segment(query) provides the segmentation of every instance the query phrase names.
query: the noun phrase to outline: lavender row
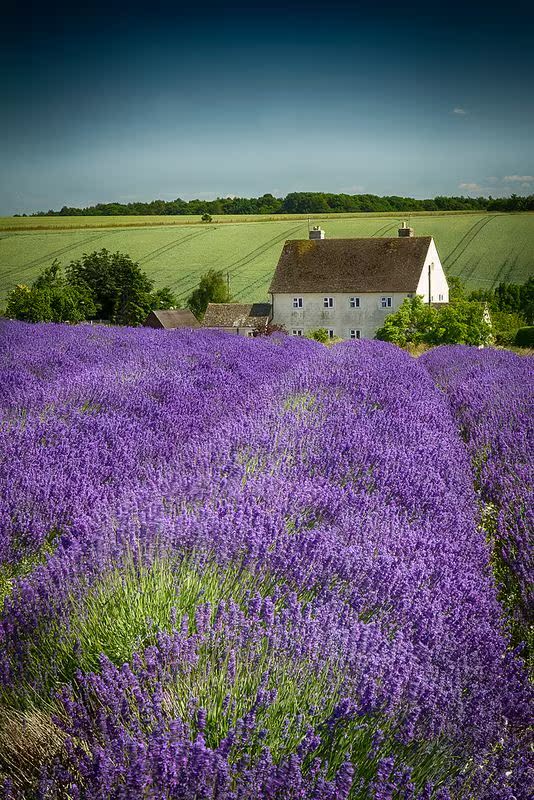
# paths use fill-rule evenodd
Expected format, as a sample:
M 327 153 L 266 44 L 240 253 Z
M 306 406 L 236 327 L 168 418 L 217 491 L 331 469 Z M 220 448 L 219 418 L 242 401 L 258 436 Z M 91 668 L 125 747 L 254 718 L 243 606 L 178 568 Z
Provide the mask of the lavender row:
M 473 466 L 476 489 L 480 505 L 481 521 L 492 547 L 492 563 L 499 583 L 500 597 L 510 616 L 514 642 L 526 645 L 525 656 L 532 650 L 532 609 L 534 605 L 534 558 L 531 539 L 534 528 L 534 372 L 531 359 L 520 357 L 510 352 L 459 347 L 436 348 L 421 359 L 437 384 L 446 395 L 454 414 Z
M 44 707 L 59 689 L 56 721 L 65 739 L 57 763 L 44 767 L 41 796 L 104 797 L 387 797 L 508 796 L 524 783 L 523 756 L 507 757 L 518 744 L 512 733 L 524 723 L 527 697 L 520 665 L 507 650 L 485 542 L 476 525 L 477 508 L 468 460 L 447 405 L 421 364 L 387 344 L 349 343 L 329 351 L 313 343 L 285 339 L 249 342 L 213 334 L 188 335 L 12 324 L 4 330 L 9 351 L 2 431 L 12 457 L 2 476 L 6 499 L 4 551 L 8 562 L 17 562 L 20 544 L 35 554 L 54 530 L 56 550 L 26 578 L 17 580 L 2 612 L 0 666 L 4 700 L 26 711 L 38 699 Z

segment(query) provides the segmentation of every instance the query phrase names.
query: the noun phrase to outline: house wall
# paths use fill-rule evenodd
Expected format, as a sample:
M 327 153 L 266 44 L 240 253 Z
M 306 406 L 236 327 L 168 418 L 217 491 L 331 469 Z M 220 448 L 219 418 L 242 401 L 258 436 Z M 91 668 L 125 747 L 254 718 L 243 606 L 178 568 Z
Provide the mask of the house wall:
M 283 325 L 290 334 L 296 329 L 305 333 L 320 328 L 333 329 L 335 336 L 345 339 L 350 339 L 350 329 L 361 330 L 360 338 L 373 338 L 377 330 L 383 323 L 387 315 L 397 310 L 408 295 L 404 293 L 384 293 L 335 294 L 328 295 L 334 298 L 334 309 L 324 309 L 323 302 L 326 293 L 309 293 L 293 294 L 277 293 L 273 294 L 273 324 Z M 381 304 L 381 297 L 392 297 L 392 308 L 382 309 Z M 360 298 L 360 308 L 350 308 L 349 299 L 352 295 Z M 303 297 L 303 309 L 293 309 L 293 297 Z
M 429 265 L 430 267 L 430 302 L 435 303 L 449 303 L 449 289 L 445 274 L 433 238 L 432 240 L 425 261 L 418 285 L 417 290 L 417 294 L 422 295 L 425 301 L 428 302 L 429 276 Z

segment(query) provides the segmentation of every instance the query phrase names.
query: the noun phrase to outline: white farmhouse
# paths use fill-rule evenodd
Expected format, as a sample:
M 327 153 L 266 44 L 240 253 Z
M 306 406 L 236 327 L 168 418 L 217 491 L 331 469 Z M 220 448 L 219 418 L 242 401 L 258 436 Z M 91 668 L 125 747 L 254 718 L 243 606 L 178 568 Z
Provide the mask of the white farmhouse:
M 373 338 L 387 315 L 397 310 L 405 298 L 421 295 L 426 303 L 437 304 L 449 303 L 449 288 L 433 237 L 414 237 L 412 229 L 403 225 L 397 238 L 324 239 L 324 232 L 317 228 L 310 231 L 310 239 L 286 241 L 270 287 L 272 298 L 272 322 L 277 325 L 283 325 L 290 334 L 302 335 L 311 330 L 326 328 L 331 338 L 335 336 L 345 339 Z

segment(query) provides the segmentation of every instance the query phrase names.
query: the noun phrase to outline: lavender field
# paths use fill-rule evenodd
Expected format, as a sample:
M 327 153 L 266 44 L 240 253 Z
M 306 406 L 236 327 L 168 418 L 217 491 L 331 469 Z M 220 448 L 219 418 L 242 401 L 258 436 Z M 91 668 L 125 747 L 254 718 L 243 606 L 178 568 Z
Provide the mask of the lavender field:
M 330 349 L 296 337 L 246 339 L 208 331 L 180 332 L 2 322 L 0 332 L 0 798 L 16 800 L 527 800 L 533 789 L 528 729 L 532 697 L 527 678 L 533 566 L 527 541 L 532 531 L 533 421 L 533 362 L 513 354 L 459 347 L 440 348 L 417 359 L 383 342 L 345 342 Z

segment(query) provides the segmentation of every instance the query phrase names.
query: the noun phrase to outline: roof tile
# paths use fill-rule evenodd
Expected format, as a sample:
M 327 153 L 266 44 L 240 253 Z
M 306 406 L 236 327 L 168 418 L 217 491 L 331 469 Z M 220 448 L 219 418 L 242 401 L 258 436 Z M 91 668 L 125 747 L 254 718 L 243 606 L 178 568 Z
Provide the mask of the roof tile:
M 415 292 L 432 237 L 396 237 L 392 238 L 375 238 L 300 240 L 286 241 L 275 272 L 269 291 L 275 293 L 310 292 L 337 292 L 341 293 L 358 292 Z

